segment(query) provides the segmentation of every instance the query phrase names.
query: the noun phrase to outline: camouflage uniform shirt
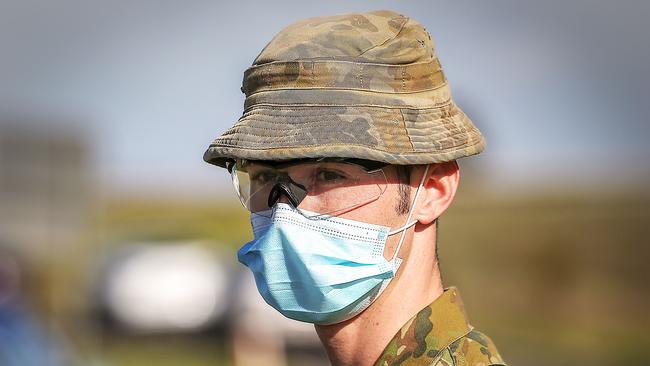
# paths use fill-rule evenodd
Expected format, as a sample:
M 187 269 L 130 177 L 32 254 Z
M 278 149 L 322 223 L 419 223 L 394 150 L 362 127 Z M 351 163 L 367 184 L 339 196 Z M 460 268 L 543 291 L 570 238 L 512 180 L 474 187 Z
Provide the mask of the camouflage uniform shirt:
M 445 290 L 441 296 L 408 321 L 389 343 L 374 366 L 418 365 L 439 366 L 474 366 L 505 365 L 494 344 L 488 337 L 477 331 L 468 323 L 463 304 L 457 289 L 453 287 Z

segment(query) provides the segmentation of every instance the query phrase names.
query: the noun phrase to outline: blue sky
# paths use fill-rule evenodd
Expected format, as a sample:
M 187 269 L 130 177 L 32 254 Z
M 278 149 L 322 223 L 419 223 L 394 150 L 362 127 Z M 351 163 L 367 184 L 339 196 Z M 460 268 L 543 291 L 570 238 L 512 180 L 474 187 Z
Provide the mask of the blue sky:
M 203 163 L 200 157 L 210 141 L 235 122 L 242 112 L 243 96 L 239 90 L 243 72 L 271 37 L 288 24 L 304 17 L 389 8 L 417 19 L 431 32 L 455 99 L 485 133 L 489 144 L 486 152 L 467 165 L 479 170 L 486 187 L 516 188 L 550 185 L 590 186 L 649 181 L 650 91 L 650 4 L 646 1 L 621 1 L 587 0 L 528 2 L 509 0 L 479 1 L 339 1 L 317 2 L 279 1 L 238 2 L 150 0 L 132 1 L 2 1 L 0 7 L 0 110 L 37 115 L 36 121 L 45 127 L 81 129 L 88 138 L 96 177 L 108 191 L 139 191 L 201 195 L 227 183 L 226 174 Z

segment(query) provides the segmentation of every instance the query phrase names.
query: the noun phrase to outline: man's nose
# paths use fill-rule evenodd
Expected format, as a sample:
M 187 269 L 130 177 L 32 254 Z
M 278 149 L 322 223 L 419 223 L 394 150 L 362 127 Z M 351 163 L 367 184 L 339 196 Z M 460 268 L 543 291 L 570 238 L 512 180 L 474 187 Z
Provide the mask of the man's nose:
M 279 198 L 276 203 L 292 204 L 291 203 L 289 199 L 285 194 L 281 194 Z
M 285 181 L 278 182 L 274 185 L 269 194 L 268 203 L 267 201 L 268 207 L 272 207 L 279 202 L 291 204 L 294 208 L 297 208 L 302 200 L 306 197 L 307 191 L 304 186 L 301 185 L 289 180 L 283 180 Z

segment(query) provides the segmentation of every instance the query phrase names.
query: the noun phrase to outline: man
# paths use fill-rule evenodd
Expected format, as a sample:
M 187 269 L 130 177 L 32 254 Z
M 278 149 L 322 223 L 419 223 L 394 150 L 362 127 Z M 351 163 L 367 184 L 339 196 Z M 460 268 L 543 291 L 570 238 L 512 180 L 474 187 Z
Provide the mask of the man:
M 243 205 L 249 209 L 255 239 L 238 250 L 238 259 L 252 270 L 259 291 L 265 301 L 287 317 L 314 324 L 333 365 L 500 365 L 504 363 L 491 341 L 469 325 L 457 289 L 443 290 L 436 253 L 437 219 L 452 202 L 459 180 L 458 158 L 480 153 L 485 145 L 480 132 L 451 100 L 449 89 L 428 33 L 418 22 L 390 11 L 376 12 L 307 19 L 288 26 L 268 44 L 245 73 L 242 90 L 246 95 L 244 114 L 236 124 L 211 144 L 204 156 L 205 161 L 228 169 Z

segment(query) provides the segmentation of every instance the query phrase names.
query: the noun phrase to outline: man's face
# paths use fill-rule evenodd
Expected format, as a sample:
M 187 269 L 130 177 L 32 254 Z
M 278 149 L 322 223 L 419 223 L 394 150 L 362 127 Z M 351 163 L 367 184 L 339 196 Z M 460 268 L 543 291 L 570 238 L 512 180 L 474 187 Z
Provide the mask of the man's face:
M 275 202 L 268 202 L 271 191 L 279 184 L 296 189 L 306 189 L 306 194 L 298 206 L 304 215 L 309 217 L 315 214 L 326 214 L 367 223 L 385 226 L 395 229 L 406 224 L 406 215 L 398 212 L 399 191 L 400 183 L 395 166 L 385 166 L 380 169 L 368 169 L 356 164 L 339 162 L 312 162 L 282 166 L 257 163 L 242 164 L 234 174 L 239 174 L 236 178 L 239 184 L 240 199 L 253 213 L 269 214 L 269 203 L 273 205 Z M 399 240 L 399 234 L 388 237 L 385 254 L 386 259 L 391 259 L 396 245 Z M 285 203 L 287 199 L 281 195 L 278 200 Z
M 340 215 L 341 217 L 363 222 L 389 227 L 392 231 L 406 225 L 408 213 L 400 213 L 398 209 L 400 198 L 400 186 L 405 183 L 399 179 L 396 167 L 388 165 L 382 169 L 386 179 L 386 187 L 383 194 L 373 201 L 355 208 Z M 386 242 L 384 253 L 384 257 L 388 260 L 392 259 L 401 236 L 401 232 L 397 234 L 389 236 Z M 400 257 L 409 251 L 412 232 L 407 232 Z M 412 207 L 415 188 L 408 180 L 406 183 L 410 189 L 410 194 L 408 194 L 408 199 Z M 414 174 L 418 174 L 422 174 L 422 170 L 418 170 Z

